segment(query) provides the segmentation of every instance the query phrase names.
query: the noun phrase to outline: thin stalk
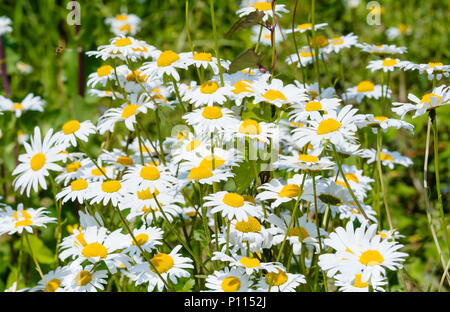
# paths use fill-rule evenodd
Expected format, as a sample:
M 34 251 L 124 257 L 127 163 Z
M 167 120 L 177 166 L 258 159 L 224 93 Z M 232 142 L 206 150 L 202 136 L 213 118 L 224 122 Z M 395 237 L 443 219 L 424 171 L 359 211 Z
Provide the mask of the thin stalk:
M 27 231 L 25 230 L 24 229 L 23 234 L 24 235 L 30 252 L 30 254 L 35 264 L 37 270 L 44 284 L 48 284 L 47 283 L 41 269 L 39 264 L 34 254 L 29 240 Z
M 383 194 L 383 199 L 390 230 L 393 230 L 393 226 L 389 207 L 388 205 L 387 196 L 384 183 L 382 170 L 381 159 L 382 136 L 381 129 L 377 129 L 377 166 L 378 172 L 381 188 L 381 190 Z M 379 194 L 376 195 L 379 196 Z
M 219 69 L 219 73 L 221 85 L 223 88 L 224 84 L 223 74 L 222 70 L 220 57 L 219 52 L 217 35 L 215 18 L 214 7 L 214 0 L 209 0 L 210 7 L 211 19 L 213 31 L 214 43 L 214 47 L 215 53 L 217 60 Z

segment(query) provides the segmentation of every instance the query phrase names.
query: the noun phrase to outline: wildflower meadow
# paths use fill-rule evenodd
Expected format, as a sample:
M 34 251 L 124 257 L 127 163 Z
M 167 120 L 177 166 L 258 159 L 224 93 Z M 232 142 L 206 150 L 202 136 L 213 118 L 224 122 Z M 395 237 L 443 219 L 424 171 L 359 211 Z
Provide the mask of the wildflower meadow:
M 450 288 L 449 166 L 450 82 L 449 1 L 278 0 L 187 0 L 91 1 L 17 0 L 0 2 L 0 291 L 11 292 L 447 292 Z

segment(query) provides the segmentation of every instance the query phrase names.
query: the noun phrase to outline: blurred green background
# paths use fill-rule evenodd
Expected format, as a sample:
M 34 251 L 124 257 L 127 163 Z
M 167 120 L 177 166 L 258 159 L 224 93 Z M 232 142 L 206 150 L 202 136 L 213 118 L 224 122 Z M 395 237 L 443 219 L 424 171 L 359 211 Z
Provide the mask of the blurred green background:
M 43 129 L 58 128 L 69 119 L 96 121 L 102 100 L 87 96 L 78 96 L 78 46 L 85 51 L 96 50 L 99 45 L 107 44 L 112 35 L 103 20 L 121 13 L 134 13 L 142 19 L 141 28 L 136 37 L 160 49 L 171 49 L 178 52 L 189 51 L 185 21 L 185 1 L 176 0 L 150 1 L 89 0 L 81 1 L 81 23 L 79 35 L 75 36 L 75 27 L 67 24 L 67 1 L 41 0 L 3 0 L 0 4 L 0 16 L 9 16 L 13 22 L 13 32 L 3 37 L 6 54 L 6 62 L 14 101 L 21 99 L 31 92 L 44 98 L 47 103 L 44 113 L 28 112 L 15 124 L 14 120 L 0 117 L 0 163 L 4 171 L 1 182 L 2 195 L 13 204 L 14 195 L 10 175 L 14 167 L 14 138 L 18 129 L 30 134 L 36 124 Z M 450 47 L 448 33 L 450 18 L 450 2 L 438 0 L 399 0 L 381 1 L 381 25 L 368 25 L 366 18 L 369 11 L 365 5 L 370 1 L 363 1 L 355 8 L 349 7 L 347 1 L 320 0 L 316 4 L 316 22 L 330 24 L 318 33 L 329 38 L 352 32 L 359 37 L 359 42 L 378 44 L 388 43 L 408 47 L 408 53 L 398 57 L 418 64 L 439 61 L 449 65 Z M 406 263 L 408 279 L 415 290 L 437 289 L 443 271 L 427 224 L 423 191 L 423 164 L 426 130 L 426 115 L 415 119 L 405 119 L 415 125 L 415 134 L 393 130 L 386 134 L 384 142 L 388 150 L 396 150 L 412 158 L 415 164 L 409 168 L 398 167 L 394 170 L 385 170 L 388 176 L 388 199 L 391 206 L 394 226 L 406 237 L 401 241 L 410 255 Z M 239 7 L 239 1 L 214 1 L 221 57 L 232 60 L 254 45 L 250 40 L 251 30 L 243 30 L 226 39 L 222 37 L 238 18 L 235 12 Z M 213 52 L 213 39 L 208 0 L 190 0 L 189 7 L 191 36 L 197 51 Z M 450 149 L 449 144 L 450 108 L 445 107 L 438 110 L 440 171 L 444 208 L 448 212 Z M 431 91 L 431 81 L 416 71 L 403 73 L 397 71 L 391 75 L 390 87 L 393 91 L 393 101 L 405 101 L 408 92 L 420 96 Z M 369 79 L 380 83 L 380 74 L 368 71 L 364 66 L 370 56 L 356 48 L 343 50 L 345 87 L 353 86 L 363 79 Z M 10 252 L 19 246 L 0 242 L 0 290 L 13 282 L 15 256 Z M 288 41 L 278 46 L 279 60 L 275 73 L 287 82 L 296 79 L 293 70 L 282 61 L 295 50 L 290 35 Z M 300 0 L 296 15 L 296 24 L 310 22 L 310 1 Z M 439 220 L 435 199 L 433 153 L 430 151 L 429 179 L 434 220 Z M 397 27 L 401 23 L 410 27 L 410 34 L 404 34 L 389 42 L 384 31 L 390 27 Z M 101 60 L 84 56 L 84 79 L 101 65 Z M 53 203 L 50 189 L 29 200 L 34 206 Z M 16 61 L 22 61 L 34 67 L 30 75 L 17 74 Z M 42 239 L 52 251 L 54 242 L 51 226 L 43 234 Z M 339 69 L 336 57 L 332 57 L 328 63 L 331 74 L 337 78 Z M 291 28 L 292 13 L 288 13 L 280 21 L 283 28 Z M 262 47 L 265 57 L 262 63 L 270 67 L 271 47 Z M 294 1 L 276 1 L 282 3 L 292 12 Z M 307 44 L 302 36 L 298 36 L 299 45 Z M 100 141 L 89 142 L 98 148 Z M 445 252 L 445 241 L 439 241 Z M 75 221 L 69 212 L 66 217 Z M 437 84 L 449 83 L 443 79 Z M 309 66 L 309 78 L 313 75 Z

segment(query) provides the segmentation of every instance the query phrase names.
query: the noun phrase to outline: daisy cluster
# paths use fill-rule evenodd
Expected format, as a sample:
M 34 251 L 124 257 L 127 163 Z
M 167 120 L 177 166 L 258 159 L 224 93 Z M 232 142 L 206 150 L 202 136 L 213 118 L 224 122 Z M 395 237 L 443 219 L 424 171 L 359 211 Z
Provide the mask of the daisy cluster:
M 374 187 L 373 171 L 383 180 L 382 171 L 413 164 L 411 159 L 383 146 L 382 133 L 392 128 L 413 134 L 414 126 L 402 119 L 411 110 L 418 116 L 450 102 L 450 88 L 442 85 L 420 99 L 412 94 L 408 97 L 413 103 L 395 103 L 363 114 L 364 103 L 387 101 L 391 95 L 388 84 L 376 85 L 368 79 L 340 93 L 332 87 L 298 80 L 284 81 L 274 77 L 272 72 L 251 67 L 230 73 L 231 62 L 206 51 L 162 50 L 134 37 L 140 21 L 135 15 L 121 14 L 106 21 L 115 35 L 108 43 L 86 54 L 102 60 L 103 64 L 87 78 L 90 96 L 108 99 L 109 106 L 90 120 L 68 120 L 56 129 L 51 128 L 44 133 L 36 126 L 32 135 L 23 141 L 24 150 L 12 175 L 15 191 L 28 198 L 53 185 L 58 217 L 52 217 L 48 208 L 0 205 L 0 235 L 27 235 L 52 224 L 64 234 L 58 241 L 58 267 L 41 275 L 42 280 L 28 291 L 102 291 L 120 279 L 120 287 L 151 291 L 180 290 L 191 282 L 201 291 L 293 291 L 332 287 L 340 291 L 384 291 L 389 284 L 388 272 L 402 269 L 407 253 L 398 251 L 404 246 L 397 241 L 402 237 L 392 226 L 386 231 L 380 221 L 386 216 Z M 397 69 L 416 69 L 438 80 L 449 75 L 448 66 L 440 64 L 421 66 L 394 58 L 393 54 L 403 54 L 406 49 L 385 45 L 360 44 L 356 35 L 352 33 L 331 38 L 320 35 L 286 59 L 288 64 L 304 69 L 319 59 L 325 61 L 348 49 L 357 48 L 384 59 L 370 61 L 366 70 L 381 71 L 386 75 Z M 284 6 L 265 1 L 247 1 L 236 13 L 240 18 L 260 10 L 266 25 L 289 11 Z M 24 110 L 44 111 L 44 100 L 31 94 L 18 104 L 1 96 L 0 110 L 18 119 Z M 329 25 L 304 23 L 291 30 L 256 31 L 255 41 L 263 43 L 266 36 L 285 37 L 319 31 Z M 61 230 L 61 210 L 76 210 L 80 221 L 65 231 Z M 165 137 L 163 129 L 170 126 L 172 117 L 182 126 Z M 100 154 L 92 152 L 93 136 L 101 139 Z M 359 141 L 364 133 L 377 136 L 377 143 Z M 402 117 L 389 116 L 391 111 Z M 197 74 L 198 79 L 187 79 Z

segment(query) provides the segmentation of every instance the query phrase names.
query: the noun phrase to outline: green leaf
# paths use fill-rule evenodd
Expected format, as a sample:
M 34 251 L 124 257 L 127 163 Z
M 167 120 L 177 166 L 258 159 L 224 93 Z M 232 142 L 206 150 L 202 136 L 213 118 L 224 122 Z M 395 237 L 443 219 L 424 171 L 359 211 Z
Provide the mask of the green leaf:
M 236 58 L 230 65 L 229 67 L 228 74 L 231 74 L 243 69 L 251 67 L 259 67 L 260 62 L 262 57 L 262 55 L 258 55 L 253 49 L 249 49 L 241 55 Z
M 55 258 L 51 250 L 47 247 L 45 245 L 38 237 L 29 235 L 27 234 L 30 241 L 30 244 L 33 252 L 38 262 L 44 264 L 52 264 L 55 262 Z M 28 246 L 24 246 L 25 251 L 30 254 L 30 252 Z
M 240 29 L 248 28 L 255 25 L 259 24 L 261 22 L 264 15 L 264 12 L 258 10 L 254 12 L 239 19 L 224 36 L 226 38 L 232 35 L 232 34 Z
M 248 162 L 244 162 L 238 167 L 234 167 L 233 172 L 235 174 L 234 179 L 235 183 L 237 187 L 237 192 L 239 193 L 243 193 L 252 183 L 254 179 L 254 175 L 252 167 L 250 163 Z
M 183 286 L 180 290 L 176 290 L 182 292 L 188 292 L 192 291 L 192 287 L 193 288 L 195 284 L 195 280 L 193 279 L 189 279 Z

